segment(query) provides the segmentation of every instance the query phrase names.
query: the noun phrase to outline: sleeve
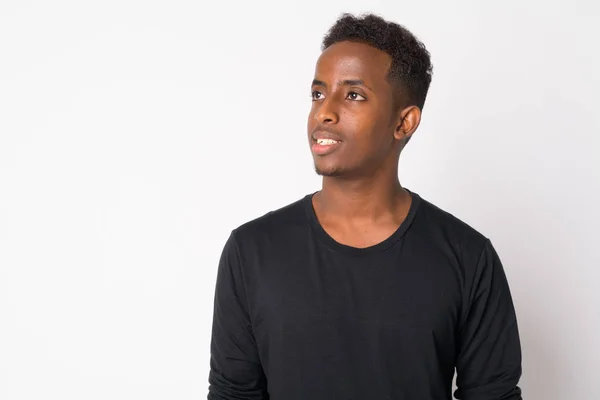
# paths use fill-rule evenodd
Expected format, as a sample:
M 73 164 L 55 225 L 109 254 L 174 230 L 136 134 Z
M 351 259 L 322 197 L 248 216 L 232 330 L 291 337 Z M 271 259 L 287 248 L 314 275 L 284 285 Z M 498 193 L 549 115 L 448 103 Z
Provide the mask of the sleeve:
M 235 239 L 234 232 L 232 232 L 224 247 L 219 262 L 215 290 L 211 345 L 208 400 L 259 400 L 268 399 L 266 380 L 259 358 L 258 350 L 253 333 L 247 304 L 239 252 Z
M 479 257 L 472 279 L 465 292 L 463 315 L 458 337 L 459 342 L 456 366 L 457 374 L 455 397 L 462 400 L 522 400 L 521 390 L 517 385 L 522 373 L 521 361 L 521 350 L 516 315 L 507 279 L 499 257 L 490 241 L 486 239 L 486 244 Z

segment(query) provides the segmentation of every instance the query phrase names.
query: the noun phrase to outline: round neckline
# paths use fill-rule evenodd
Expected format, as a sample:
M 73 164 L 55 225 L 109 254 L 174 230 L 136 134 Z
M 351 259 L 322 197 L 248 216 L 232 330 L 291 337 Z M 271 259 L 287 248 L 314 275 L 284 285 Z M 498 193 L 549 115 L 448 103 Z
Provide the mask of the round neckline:
M 420 203 L 420 196 L 406 188 L 404 188 L 411 196 L 411 204 L 407 215 L 403 221 L 391 235 L 382 241 L 370 246 L 362 248 L 352 246 L 340 243 L 327 233 L 320 223 L 317 217 L 313 206 L 312 199 L 317 192 L 306 195 L 304 199 L 306 214 L 310 225 L 319 240 L 333 250 L 355 256 L 362 256 L 386 250 L 398 242 L 402 237 L 414 219 L 418 207 Z

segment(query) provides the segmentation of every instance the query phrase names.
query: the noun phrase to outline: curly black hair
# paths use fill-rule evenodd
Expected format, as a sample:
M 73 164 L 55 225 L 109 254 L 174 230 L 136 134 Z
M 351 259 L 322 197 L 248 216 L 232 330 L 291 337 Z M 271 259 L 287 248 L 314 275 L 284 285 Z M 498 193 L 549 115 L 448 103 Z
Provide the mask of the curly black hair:
M 433 69 L 430 58 L 430 54 L 422 43 L 406 28 L 396 23 L 386 21 L 382 17 L 372 14 L 363 14 L 357 17 L 349 13 L 343 13 L 323 38 L 322 51 L 340 41 L 351 41 L 364 43 L 383 51 L 391 56 L 392 62 L 387 78 L 398 87 L 402 100 L 411 103 L 422 109 L 424 105 L 431 80 Z

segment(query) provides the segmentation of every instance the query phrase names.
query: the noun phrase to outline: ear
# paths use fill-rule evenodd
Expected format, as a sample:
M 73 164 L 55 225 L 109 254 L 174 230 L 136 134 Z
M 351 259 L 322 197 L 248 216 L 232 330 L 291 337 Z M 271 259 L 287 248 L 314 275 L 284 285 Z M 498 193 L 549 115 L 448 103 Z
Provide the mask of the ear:
M 418 127 L 420 123 L 421 117 L 421 110 L 416 106 L 408 106 L 400 111 L 395 129 L 394 134 L 395 139 L 404 141 L 411 137 Z

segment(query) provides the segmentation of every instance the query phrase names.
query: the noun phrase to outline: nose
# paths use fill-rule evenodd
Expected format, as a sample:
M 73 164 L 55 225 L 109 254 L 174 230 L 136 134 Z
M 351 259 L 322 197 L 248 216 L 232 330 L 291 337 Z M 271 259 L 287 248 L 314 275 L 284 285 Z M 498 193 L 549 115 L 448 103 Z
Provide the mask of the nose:
M 314 115 L 317 122 L 324 124 L 328 123 L 329 124 L 333 123 L 334 124 L 339 121 L 339 116 L 335 100 L 334 99 L 326 98 L 316 107 L 318 107 Z

